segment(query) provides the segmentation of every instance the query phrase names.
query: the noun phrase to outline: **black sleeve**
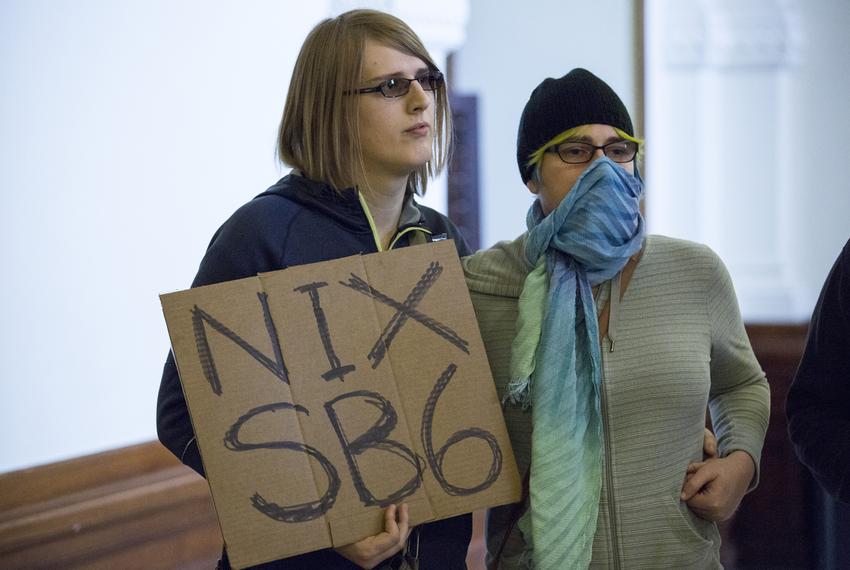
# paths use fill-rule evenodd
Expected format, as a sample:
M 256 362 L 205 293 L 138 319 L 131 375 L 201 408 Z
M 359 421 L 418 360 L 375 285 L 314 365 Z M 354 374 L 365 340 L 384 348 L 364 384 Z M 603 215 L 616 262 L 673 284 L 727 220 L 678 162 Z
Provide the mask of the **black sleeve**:
M 192 428 L 187 407 L 180 382 L 173 354 L 169 351 L 164 367 L 157 402 L 157 431 L 160 442 L 185 464 L 203 476 L 205 475 L 193 429 Z
M 453 231 L 454 232 L 449 232 L 449 237 L 455 240 L 455 244 L 458 252 L 459 257 L 463 257 L 471 255 L 473 252 L 466 241 L 464 237 L 460 232 L 454 225 L 453 223 L 449 222 Z
M 826 280 L 812 318 L 804 354 L 789 392 L 786 404 L 790 436 L 799 458 L 810 470 L 826 491 L 841 501 L 850 503 L 850 241 L 848 241 Z
M 202 286 L 255 275 L 260 272 L 282 269 L 282 254 L 288 222 L 284 200 L 273 196 L 268 196 L 253 200 L 241 208 L 226 221 L 213 237 L 191 287 Z M 170 351 L 165 363 L 157 401 L 157 427 L 158 437 L 162 444 L 184 463 L 202 475 L 204 471 L 173 355 Z
M 464 236 L 451 220 L 446 217 L 442 217 L 445 223 L 446 231 L 448 237 L 454 240 L 458 253 L 459 257 L 463 257 L 473 254 Z
M 430 208 L 419 205 L 419 209 L 423 216 L 425 221 L 425 225 L 436 235 L 444 234 L 449 239 L 453 239 L 458 252 L 459 257 L 464 257 L 472 254 L 467 242 L 463 235 L 457 227 L 449 218 Z

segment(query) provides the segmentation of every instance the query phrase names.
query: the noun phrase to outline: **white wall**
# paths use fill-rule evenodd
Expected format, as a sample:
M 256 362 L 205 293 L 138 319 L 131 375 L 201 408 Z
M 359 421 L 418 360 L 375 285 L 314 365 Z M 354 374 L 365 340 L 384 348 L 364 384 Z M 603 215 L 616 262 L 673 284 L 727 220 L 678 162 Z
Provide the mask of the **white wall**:
M 707 243 L 723 257 L 735 284 L 744 317 L 749 322 L 807 322 L 828 269 L 850 234 L 850 180 L 843 174 L 850 152 L 850 33 L 850 4 L 845 0 L 647 0 L 647 194 L 649 230 Z
M 5 436 L 0 457 L 0 472 L 154 439 L 156 393 L 168 342 L 157 294 L 184 288 L 190 283 L 211 234 L 235 208 L 272 183 L 281 174 L 275 160 L 275 133 L 294 59 L 307 30 L 327 13 L 362 4 L 346 1 L 254 0 L 240 3 L 205 0 L 5 0 L 0 3 L 0 259 L 5 274 L 0 284 L 0 426 Z M 592 70 L 611 84 L 634 114 L 631 0 L 507 2 L 471 0 L 466 45 L 457 53 L 455 90 L 480 94 L 483 245 L 520 234 L 531 197 L 520 181 L 515 161 L 515 138 L 520 113 L 532 89 L 546 76 L 558 77 L 577 65 Z M 794 68 L 797 80 L 785 90 L 792 113 L 781 119 L 789 136 L 782 144 L 800 154 L 793 170 L 779 164 L 791 196 L 783 230 L 793 270 L 803 287 L 816 291 L 850 230 L 850 194 L 846 174 L 850 102 L 850 4 L 845 0 L 798 2 L 805 38 L 805 64 Z M 743 196 L 724 206 L 755 218 L 763 214 Z M 435 52 L 449 50 L 457 35 L 437 41 Z M 647 188 L 651 205 L 655 184 L 651 170 Z M 398 6 L 387 0 L 367 4 L 388 9 Z
M 846 0 L 798 1 L 799 18 L 803 37 L 799 64 L 793 69 L 794 79 L 788 89 L 788 107 L 795 110 L 787 116 L 782 143 L 786 147 L 787 171 L 790 198 L 789 213 L 780 230 L 790 235 L 786 242 L 792 271 L 798 280 L 798 286 L 804 296 L 804 310 L 812 307 L 830 268 L 850 235 L 850 177 L 847 172 L 850 161 L 850 31 L 850 3 Z
M 169 344 L 157 294 L 188 288 L 212 233 L 236 208 L 275 182 L 286 170 L 276 162 L 276 132 L 294 62 L 306 34 L 322 18 L 356 7 L 379 8 L 399 15 L 418 31 L 438 64 L 462 41 L 468 6 L 464 0 L 440 0 L 424 5 L 417 0 L 252 0 L 248 2 L 205 0 L 5 0 L 0 3 L 0 201 L 2 326 L 0 330 L 0 429 L 5 435 L 0 462 L 2 472 L 155 439 L 155 406 L 162 367 Z M 429 187 L 428 204 L 445 210 L 445 182 Z
M 604 79 L 621 97 L 634 117 L 633 11 L 632 0 L 599 0 L 592 2 L 569 2 L 554 0 L 527 2 L 472 0 L 466 42 L 456 55 L 455 82 L 451 85 L 455 91 L 478 93 L 479 99 L 479 134 L 482 247 L 488 247 L 497 241 L 514 238 L 525 230 L 525 213 L 532 201 L 532 195 L 522 183 L 516 161 L 516 138 L 520 115 L 533 89 L 546 77 L 560 77 L 575 67 L 584 67 Z
M 0 202 L 2 324 L 0 340 L 0 427 L 5 435 L 0 456 L 0 472 L 155 438 L 155 401 L 168 341 L 157 294 L 188 287 L 213 231 L 236 208 L 280 177 L 275 158 L 276 129 L 295 57 L 308 30 L 327 12 L 327 2 L 225 2 L 150 0 L 4 0 L 0 5 Z

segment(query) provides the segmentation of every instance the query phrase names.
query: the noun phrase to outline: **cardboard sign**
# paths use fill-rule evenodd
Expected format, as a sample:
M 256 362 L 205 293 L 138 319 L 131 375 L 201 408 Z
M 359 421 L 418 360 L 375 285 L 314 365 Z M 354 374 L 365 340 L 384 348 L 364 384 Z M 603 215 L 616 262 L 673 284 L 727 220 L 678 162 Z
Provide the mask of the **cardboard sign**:
M 332 546 L 344 545 L 383 531 L 383 510 L 388 504 L 408 502 L 412 525 L 519 500 L 521 485 L 475 317 L 454 245 L 444 242 L 296 267 L 254 277 L 163 295 L 161 301 L 190 414 L 231 563 L 243 567 Z

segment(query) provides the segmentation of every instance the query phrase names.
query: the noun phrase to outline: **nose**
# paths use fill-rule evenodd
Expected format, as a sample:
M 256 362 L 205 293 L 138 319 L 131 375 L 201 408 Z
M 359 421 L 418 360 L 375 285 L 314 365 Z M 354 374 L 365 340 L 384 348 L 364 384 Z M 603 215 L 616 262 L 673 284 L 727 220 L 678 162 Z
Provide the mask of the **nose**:
M 596 148 L 594 151 L 591 161 L 591 162 L 596 160 L 604 156 L 604 152 L 602 148 Z
M 422 112 L 430 107 L 433 101 L 434 91 L 425 91 L 422 86 L 418 81 L 412 81 L 410 85 L 406 100 L 409 112 L 414 113 Z

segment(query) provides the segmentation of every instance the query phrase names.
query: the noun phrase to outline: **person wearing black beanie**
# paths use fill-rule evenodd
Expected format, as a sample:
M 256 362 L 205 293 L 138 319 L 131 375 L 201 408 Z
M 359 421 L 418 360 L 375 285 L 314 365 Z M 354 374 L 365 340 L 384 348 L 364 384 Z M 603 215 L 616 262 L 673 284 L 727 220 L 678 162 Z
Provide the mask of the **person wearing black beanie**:
M 557 206 L 571 189 L 582 173 L 600 156 L 606 156 L 631 175 L 636 174 L 635 157 L 643 141 L 635 137 L 631 118 L 623 102 L 608 84 L 589 71 L 577 67 L 559 79 L 548 78 L 539 84 L 532 93 L 522 113 L 517 136 L 517 160 L 521 178 L 531 192 L 538 195 L 544 213 L 547 214 Z
M 523 182 L 527 183 L 533 170 L 529 164 L 532 154 L 562 132 L 584 125 L 599 124 L 611 126 L 634 138 L 634 131 L 629 113 L 621 100 L 611 87 L 591 72 L 577 67 L 559 79 L 547 78 L 535 88 L 522 113 L 517 136 L 517 160 Z
M 531 94 L 519 122 L 516 155 L 521 180 L 536 197 L 526 216 L 528 231 L 513 242 L 502 242 L 463 260 L 468 286 L 520 472 L 525 473 L 523 501 L 487 511 L 487 566 L 503 570 L 577 568 L 720 568 L 720 537 L 716 521 L 728 519 L 759 479 L 759 460 L 769 419 L 770 389 L 751 348 L 728 272 L 719 257 L 704 245 L 646 233 L 640 206 L 644 188 L 635 162 L 640 146 L 629 112 L 614 89 L 588 70 L 574 69 L 562 77 L 544 79 Z M 718 439 L 705 430 L 706 404 Z

